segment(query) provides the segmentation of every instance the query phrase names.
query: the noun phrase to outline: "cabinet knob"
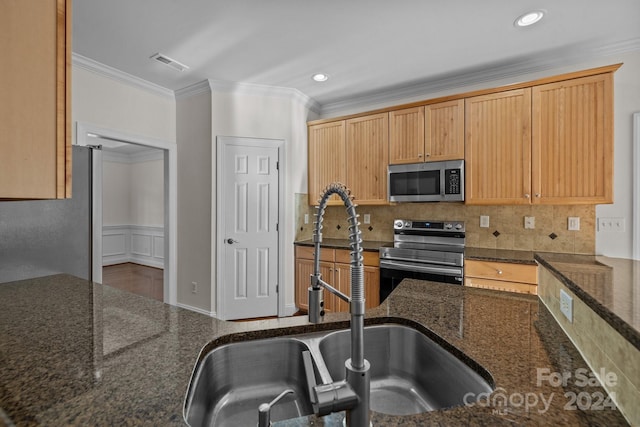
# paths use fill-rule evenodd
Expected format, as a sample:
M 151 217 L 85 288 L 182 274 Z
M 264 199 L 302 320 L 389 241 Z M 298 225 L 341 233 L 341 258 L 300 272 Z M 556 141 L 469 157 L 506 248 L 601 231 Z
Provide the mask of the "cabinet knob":
M 426 153 L 426 157 L 430 157 L 430 153 Z
M 422 158 L 423 154 L 422 156 L 422 153 L 419 153 L 418 156 L 418 158 Z
M 524 197 L 528 199 L 530 198 L 530 194 L 526 193 L 525 195 L 524 193 Z
M 536 198 L 540 198 L 541 196 L 541 194 L 540 193 L 536 193 L 535 196 Z
M 498 275 L 502 275 L 503 274 L 502 270 L 499 270 L 498 268 L 497 273 Z

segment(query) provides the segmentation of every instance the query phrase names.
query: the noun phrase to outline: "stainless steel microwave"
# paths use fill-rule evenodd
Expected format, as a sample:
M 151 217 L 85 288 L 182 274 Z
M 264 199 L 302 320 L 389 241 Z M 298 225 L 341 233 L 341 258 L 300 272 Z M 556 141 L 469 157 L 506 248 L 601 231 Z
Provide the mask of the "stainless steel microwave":
M 464 160 L 453 160 L 451 161 L 442 161 L 395 165 L 388 165 L 388 188 L 389 202 L 423 202 L 446 201 L 464 201 Z

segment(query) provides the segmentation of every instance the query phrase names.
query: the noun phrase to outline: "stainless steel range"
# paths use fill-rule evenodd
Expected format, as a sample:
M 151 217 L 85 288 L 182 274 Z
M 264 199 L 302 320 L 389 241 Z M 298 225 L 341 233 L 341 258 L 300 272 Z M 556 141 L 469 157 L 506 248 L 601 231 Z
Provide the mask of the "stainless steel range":
M 463 221 L 436 221 L 395 219 L 394 224 L 394 241 L 393 246 L 381 247 L 379 251 L 380 261 L 380 279 L 381 291 L 380 300 L 383 301 L 404 278 L 411 278 L 441 282 L 459 285 L 463 285 L 464 269 L 465 226 Z

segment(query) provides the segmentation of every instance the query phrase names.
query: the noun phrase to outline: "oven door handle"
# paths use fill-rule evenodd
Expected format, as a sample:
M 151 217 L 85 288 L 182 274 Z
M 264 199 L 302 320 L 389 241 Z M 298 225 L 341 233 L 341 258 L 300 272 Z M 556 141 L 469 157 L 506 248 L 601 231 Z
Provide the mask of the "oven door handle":
M 380 260 L 381 266 L 384 261 L 390 265 L 394 264 L 399 266 L 403 266 L 408 265 L 408 266 L 419 265 L 423 265 L 415 262 L 415 258 L 406 258 L 399 256 L 394 256 L 392 261 L 386 258 L 381 258 Z M 455 267 L 461 267 L 454 261 L 447 261 L 441 259 L 437 261 L 439 265 L 445 265 Z M 401 261 L 408 261 L 408 263 L 404 263 Z M 434 264 L 429 264 L 432 265 Z
M 380 268 L 409 271 L 415 272 L 426 273 L 440 274 L 452 276 L 462 276 L 462 269 L 456 268 L 433 266 L 429 266 L 412 263 L 399 262 L 381 259 L 380 262 Z

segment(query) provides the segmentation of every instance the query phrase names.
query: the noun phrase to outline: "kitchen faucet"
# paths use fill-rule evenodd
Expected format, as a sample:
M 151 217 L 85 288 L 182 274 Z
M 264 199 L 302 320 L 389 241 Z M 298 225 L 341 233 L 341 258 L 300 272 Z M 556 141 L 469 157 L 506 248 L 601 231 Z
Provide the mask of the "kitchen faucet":
M 332 183 L 326 187 L 319 201 L 317 217 L 314 226 L 313 240 L 315 248 L 314 257 L 314 268 L 309 289 L 309 322 L 320 323 L 324 317 L 323 287 L 340 298 L 349 303 L 351 316 L 351 357 L 345 361 L 346 380 L 316 386 L 310 354 L 304 351 L 303 356 L 310 397 L 315 413 L 321 416 L 334 412 L 346 410 L 346 425 L 352 427 L 368 427 L 370 423 L 369 418 L 370 396 L 370 364 L 364 357 L 364 322 L 365 306 L 363 272 L 362 241 L 353 198 L 349 189 L 342 183 Z M 350 275 L 351 298 L 322 280 L 319 266 L 322 222 L 328 199 L 333 194 L 340 196 L 346 208 L 349 225 L 349 238 L 351 250 Z

